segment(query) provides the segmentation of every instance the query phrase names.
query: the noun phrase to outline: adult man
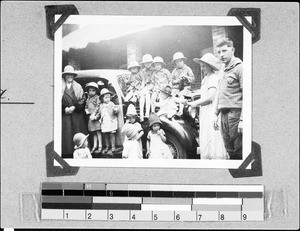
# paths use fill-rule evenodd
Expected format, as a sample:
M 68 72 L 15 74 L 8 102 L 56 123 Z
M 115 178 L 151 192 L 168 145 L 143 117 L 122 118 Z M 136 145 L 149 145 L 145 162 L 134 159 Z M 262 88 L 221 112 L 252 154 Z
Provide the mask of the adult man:
M 242 115 L 243 85 L 243 66 L 242 61 L 238 58 L 234 56 L 234 50 L 233 43 L 229 38 L 224 38 L 217 41 L 217 52 L 220 60 L 225 64 L 224 73 L 223 77 L 220 80 L 219 88 L 218 101 L 216 105 L 214 124 L 215 130 L 219 129 L 218 124 L 218 116 L 221 112 L 221 131 L 225 146 L 226 149 L 231 159 L 242 159 L 242 123 L 243 119 Z

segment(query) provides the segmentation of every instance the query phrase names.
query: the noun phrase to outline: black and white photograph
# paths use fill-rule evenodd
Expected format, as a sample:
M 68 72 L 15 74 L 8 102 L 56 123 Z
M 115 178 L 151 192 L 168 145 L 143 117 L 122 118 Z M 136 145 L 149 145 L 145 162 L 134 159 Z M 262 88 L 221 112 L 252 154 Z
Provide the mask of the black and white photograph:
M 55 91 L 54 108 L 55 117 L 54 124 L 54 150 L 72 166 L 127 167 L 237 168 L 251 152 L 251 96 L 252 92 L 251 67 L 251 35 L 235 17 L 139 16 L 70 16 L 55 34 L 55 74 L 54 87 Z

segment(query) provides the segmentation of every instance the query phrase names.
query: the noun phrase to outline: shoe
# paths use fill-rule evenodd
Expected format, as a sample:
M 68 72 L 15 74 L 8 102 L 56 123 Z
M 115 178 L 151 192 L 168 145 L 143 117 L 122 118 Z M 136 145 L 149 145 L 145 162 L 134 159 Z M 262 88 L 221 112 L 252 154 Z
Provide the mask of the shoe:
M 95 153 L 96 147 L 92 147 L 94 148 L 91 150 L 91 153 Z
M 102 154 L 106 154 L 108 152 L 109 148 L 107 146 L 102 152 Z
M 102 151 L 102 147 L 98 147 L 98 148 L 95 152 L 95 153 L 100 154 Z

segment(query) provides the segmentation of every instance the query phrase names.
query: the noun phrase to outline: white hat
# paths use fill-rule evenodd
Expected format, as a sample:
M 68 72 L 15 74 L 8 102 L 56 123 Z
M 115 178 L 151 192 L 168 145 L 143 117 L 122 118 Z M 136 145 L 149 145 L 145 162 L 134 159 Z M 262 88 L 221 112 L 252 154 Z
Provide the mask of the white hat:
M 141 67 L 138 62 L 134 60 L 135 61 L 131 61 L 130 64 L 129 64 L 127 69 L 130 70 L 130 68 L 137 67 L 140 69 Z
M 99 91 L 98 84 L 94 82 L 92 82 L 88 83 L 85 87 L 85 89 L 88 89 L 90 87 L 95 88 L 98 93 Z
M 153 61 L 152 55 L 148 54 L 145 54 L 142 58 L 142 63 L 141 61 L 142 65 L 144 63 L 150 62 L 154 62 Z
M 184 57 L 184 56 L 182 52 L 178 52 L 173 55 L 173 59 L 172 62 L 174 62 L 176 60 L 181 59 L 185 59 L 185 60 L 188 58 Z
M 153 59 L 153 63 L 151 64 L 158 63 L 162 63 L 165 67 L 166 65 L 167 64 L 163 61 L 162 57 L 157 56 Z
M 62 72 L 62 77 L 64 77 L 64 75 L 69 74 L 69 75 L 73 75 L 74 77 L 77 76 L 77 72 L 76 74 L 73 67 L 74 66 L 69 65 L 65 66 L 63 74 Z
M 135 106 L 132 104 L 130 104 L 127 109 L 127 111 L 126 116 L 135 115 L 137 115 L 137 112 Z
M 80 148 L 88 137 L 90 135 L 85 135 L 82 133 L 76 133 L 73 138 L 74 145 L 75 143 L 74 149 L 76 149 Z
M 211 53 L 205 53 L 207 54 L 203 55 L 201 59 L 197 58 L 194 58 L 193 61 L 200 64 L 202 62 L 210 66 L 213 70 L 218 71 L 220 70 L 221 65 L 217 58 Z

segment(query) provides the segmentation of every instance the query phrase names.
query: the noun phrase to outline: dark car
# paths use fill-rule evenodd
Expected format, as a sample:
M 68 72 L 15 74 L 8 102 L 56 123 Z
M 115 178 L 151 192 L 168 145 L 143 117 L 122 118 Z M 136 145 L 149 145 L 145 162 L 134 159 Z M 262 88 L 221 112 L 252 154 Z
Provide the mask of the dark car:
M 116 144 L 117 148 L 113 158 L 121 158 L 124 137 L 120 132 L 124 124 L 126 112 L 129 103 L 125 101 L 126 87 L 123 80 L 131 74 L 126 70 L 96 69 L 94 70 L 88 70 L 76 71 L 77 75 L 74 80 L 79 83 L 85 89 L 86 84 L 90 82 L 97 82 L 100 90 L 106 88 L 115 94 L 112 98 L 112 102 L 119 106 L 118 122 L 119 126 L 116 136 Z M 199 125 L 195 116 L 191 116 L 186 107 L 182 116 L 180 117 L 176 116 L 171 119 L 164 117 L 160 117 L 163 125 L 163 130 L 165 131 L 167 140 L 166 141 L 173 154 L 174 158 L 181 159 L 199 159 L 199 155 L 196 154 L 198 144 L 197 140 L 199 135 L 198 131 Z M 144 130 L 144 136 L 142 137 L 143 147 L 146 148 L 146 139 L 147 135 L 150 130 L 149 125 L 149 121 L 146 120 L 140 124 Z M 101 158 L 110 157 L 105 155 L 100 155 Z M 144 157 L 147 150 L 143 150 Z M 138 105 L 135 105 L 138 111 L 139 110 Z M 93 142 L 91 138 L 89 142 Z

